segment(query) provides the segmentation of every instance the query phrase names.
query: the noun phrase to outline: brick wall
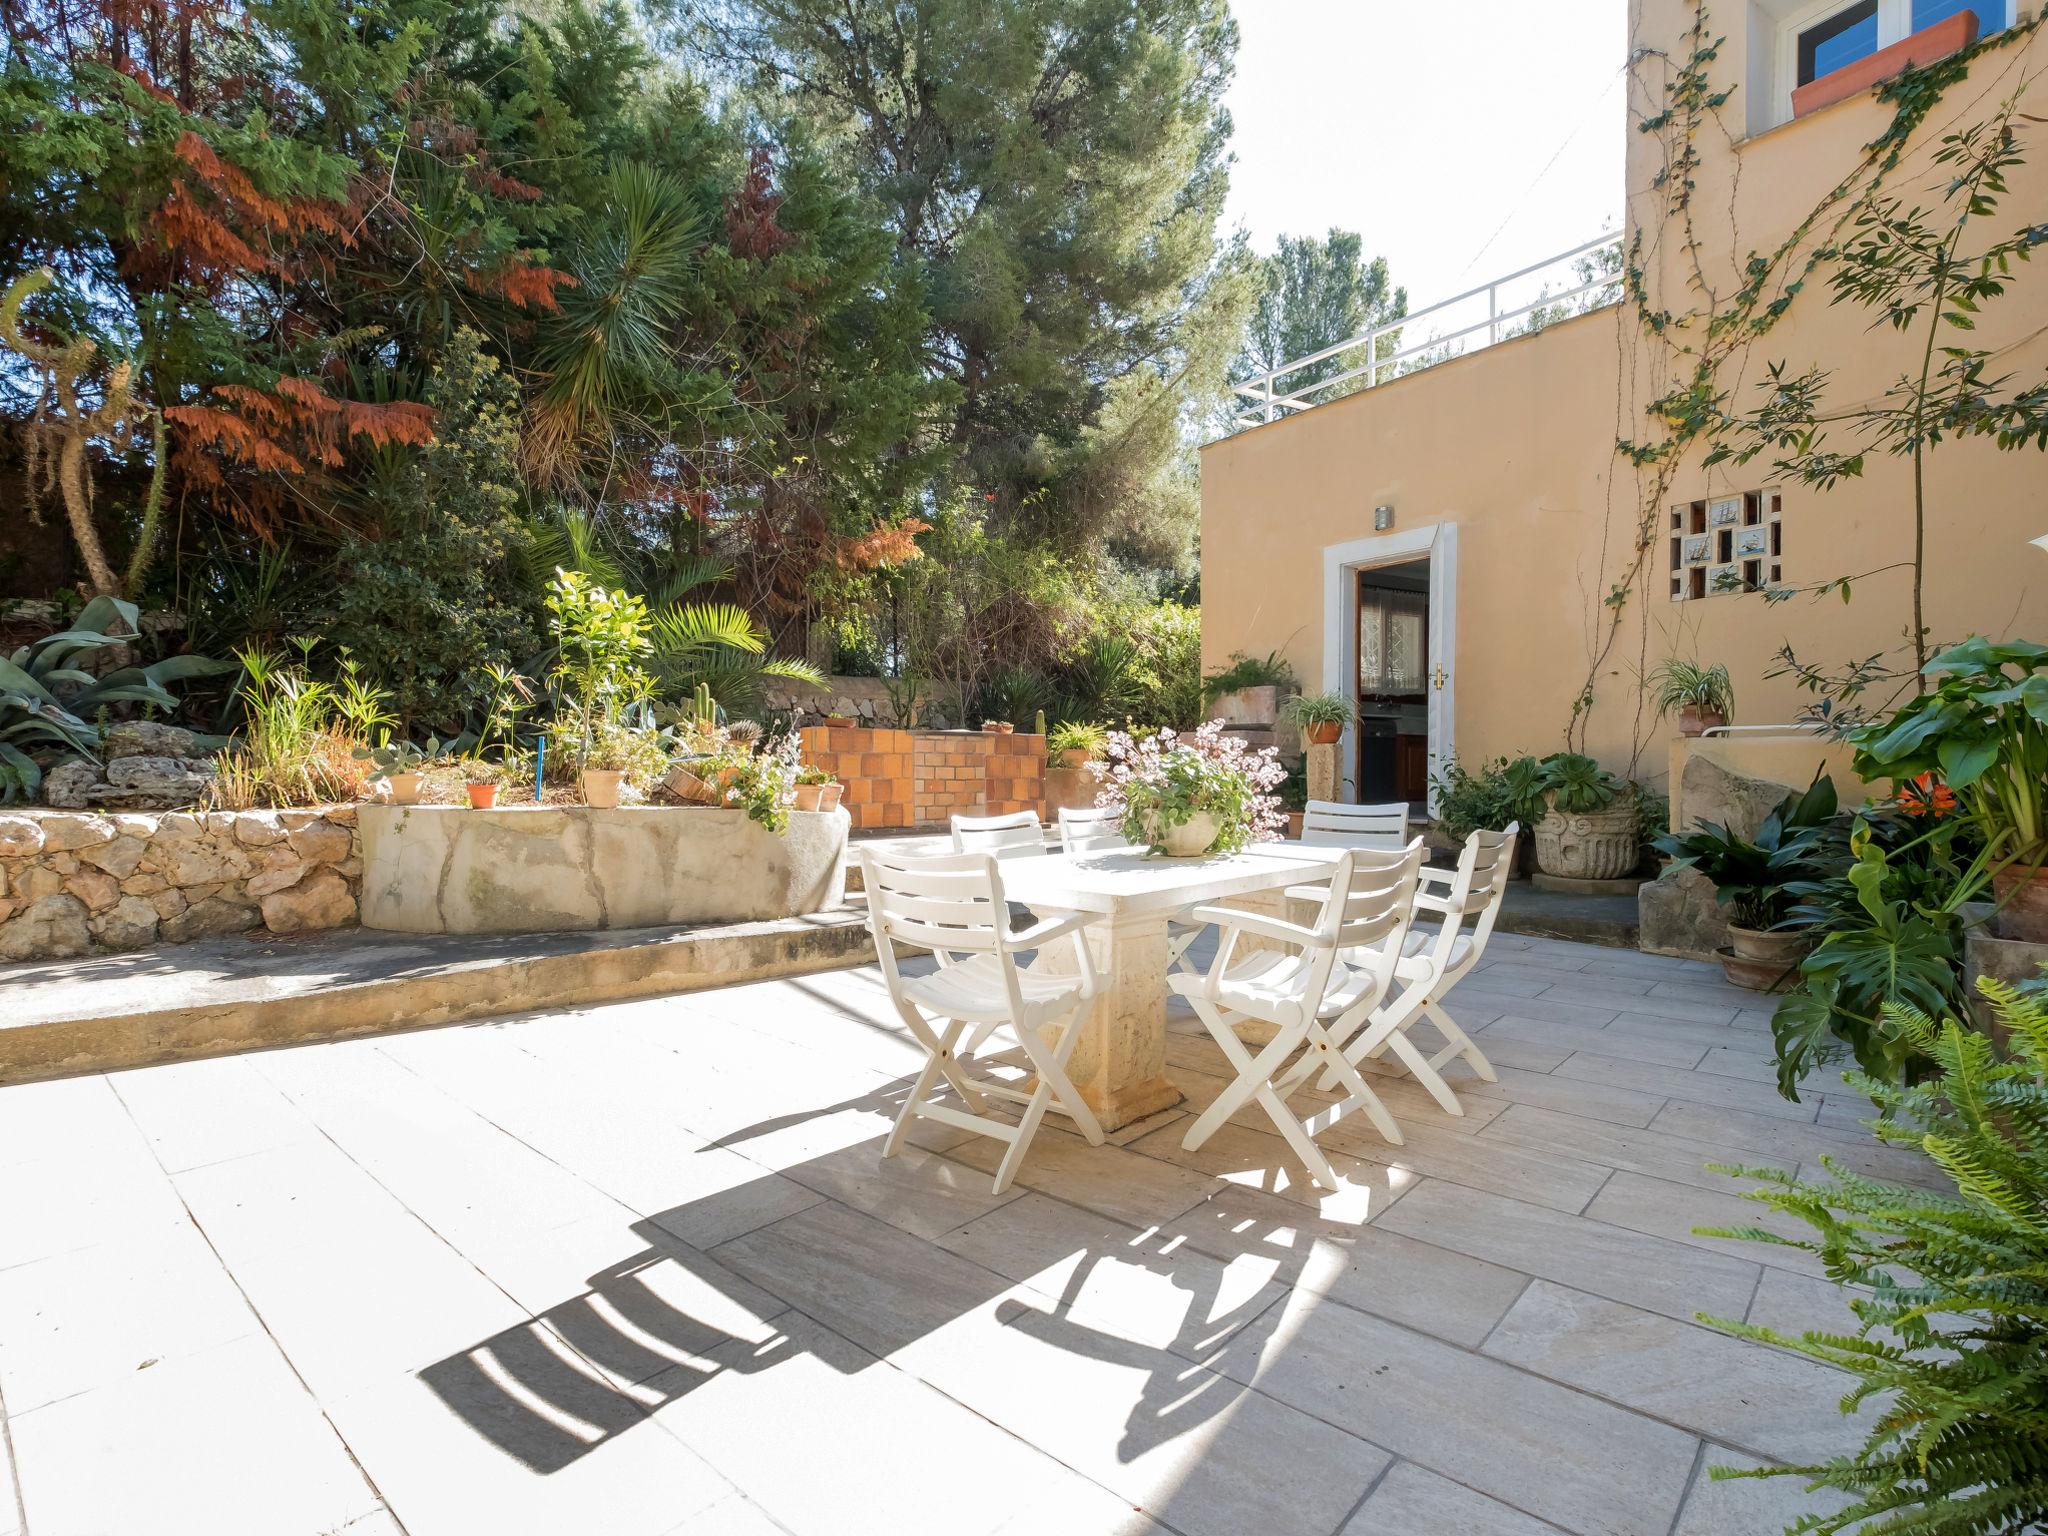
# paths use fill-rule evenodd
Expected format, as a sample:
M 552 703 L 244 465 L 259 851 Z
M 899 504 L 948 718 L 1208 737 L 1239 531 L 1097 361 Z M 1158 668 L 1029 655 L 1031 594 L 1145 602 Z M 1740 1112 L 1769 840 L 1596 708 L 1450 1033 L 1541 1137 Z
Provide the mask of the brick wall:
M 845 787 L 842 801 L 857 829 L 944 826 L 952 814 L 997 815 L 1025 809 L 1043 815 L 1046 770 L 1045 737 L 1038 735 L 807 727 L 801 733 L 805 759 L 833 772 Z

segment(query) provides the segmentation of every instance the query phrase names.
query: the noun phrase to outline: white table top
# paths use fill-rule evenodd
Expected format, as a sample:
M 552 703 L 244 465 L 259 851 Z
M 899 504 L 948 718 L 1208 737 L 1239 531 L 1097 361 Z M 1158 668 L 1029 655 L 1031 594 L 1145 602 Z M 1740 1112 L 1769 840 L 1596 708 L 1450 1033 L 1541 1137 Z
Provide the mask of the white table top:
M 1137 849 L 1013 858 L 1001 862 L 1000 873 L 1006 898 L 1032 907 L 1123 915 L 1171 912 L 1193 903 L 1270 890 L 1313 879 L 1333 865 L 1344 850 L 1281 842 L 1258 843 L 1239 853 L 1190 860 L 1151 856 Z

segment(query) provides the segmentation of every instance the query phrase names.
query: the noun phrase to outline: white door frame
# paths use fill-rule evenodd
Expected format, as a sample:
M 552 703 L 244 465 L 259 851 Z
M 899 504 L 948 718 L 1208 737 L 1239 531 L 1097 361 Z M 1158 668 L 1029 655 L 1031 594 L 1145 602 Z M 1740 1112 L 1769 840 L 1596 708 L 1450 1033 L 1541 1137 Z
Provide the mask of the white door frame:
M 1434 781 L 1454 753 L 1457 524 L 1447 521 L 1418 528 L 1370 536 L 1327 546 L 1323 551 L 1324 577 L 1323 690 L 1356 698 L 1357 644 L 1354 595 L 1357 574 L 1364 569 L 1427 557 L 1430 562 L 1428 640 L 1432 685 L 1428 693 L 1430 809 L 1436 811 Z M 1340 742 L 1340 788 L 1345 797 L 1356 800 L 1356 727 L 1346 727 Z

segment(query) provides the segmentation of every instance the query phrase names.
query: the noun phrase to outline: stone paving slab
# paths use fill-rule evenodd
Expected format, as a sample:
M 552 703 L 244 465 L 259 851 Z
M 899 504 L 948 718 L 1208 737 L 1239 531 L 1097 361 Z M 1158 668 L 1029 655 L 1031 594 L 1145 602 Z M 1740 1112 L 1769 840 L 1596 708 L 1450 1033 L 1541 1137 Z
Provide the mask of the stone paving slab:
M 207 1536 L 474 1536 L 474 1532 L 646 1536 L 1369 1536 L 1767 1536 L 1814 1501 L 1795 1482 L 1713 1483 L 1704 1469 L 1850 1445 L 1832 1370 L 1699 1325 L 1700 1310 L 1793 1328 L 1849 1326 L 1841 1294 L 1779 1253 L 1695 1238 L 1690 1226 L 1756 1213 L 1704 1161 L 1845 1158 L 1927 1178 L 1910 1157 L 1875 1145 L 1815 1096 L 1786 1116 L 1753 1072 L 1713 1071 L 1760 1049 L 1756 1011 L 1726 1001 L 1712 969 L 1535 937 L 1505 936 L 1452 1011 L 1513 1024 L 1531 1051 L 1490 1086 L 1451 1072 L 1471 1113 L 1455 1119 L 1387 1072 L 1376 1076 L 1408 1137 L 1394 1148 L 1347 1121 L 1330 1142 L 1353 1182 L 1333 1196 L 1314 1192 L 1255 1106 L 1189 1154 L 1186 1104 L 1100 1148 L 1049 1122 L 1010 1192 L 990 1193 L 995 1144 L 927 1122 L 892 1161 L 878 1154 L 917 1061 L 871 967 L 686 994 L 544 1007 L 467 1024 L 0 1088 L 0 1536 L 206 1531 Z M 1197 1103 L 1220 1087 L 1213 1047 L 1174 1016 L 1175 1077 Z

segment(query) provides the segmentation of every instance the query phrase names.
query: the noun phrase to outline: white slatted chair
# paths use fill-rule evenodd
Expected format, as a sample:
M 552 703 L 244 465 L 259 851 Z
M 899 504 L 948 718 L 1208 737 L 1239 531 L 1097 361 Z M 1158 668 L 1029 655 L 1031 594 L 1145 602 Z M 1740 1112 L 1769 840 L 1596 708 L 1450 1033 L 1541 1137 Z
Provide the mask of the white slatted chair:
M 1061 808 L 1056 812 L 1062 852 L 1068 854 L 1130 848 L 1134 846 L 1121 830 L 1121 812 L 1112 808 Z M 1168 921 L 1168 969 L 1172 971 L 1184 969 L 1185 953 L 1207 925 L 1194 918 L 1195 903 L 1170 914 Z
M 1009 1143 L 994 1178 L 994 1193 L 1007 1191 L 1048 1107 L 1056 1102 L 1092 1145 L 1103 1142 L 1102 1126 L 1066 1075 L 1066 1065 L 1094 1006 L 1099 984 L 1083 933 L 1086 914 L 1068 914 L 1015 932 L 1010 925 L 996 854 L 985 852 L 924 857 L 890 856 L 859 850 L 872 932 L 891 999 L 927 1058 L 883 1148 L 883 1156 L 895 1156 L 913 1120 L 925 1117 Z M 970 1026 L 1012 1033 L 1036 1074 L 1036 1088 L 1028 1092 L 1004 1082 L 968 1075 L 956 1047 Z M 1074 939 L 1079 974 L 1056 976 L 1018 966 L 1016 954 L 1065 938 Z M 939 970 L 925 977 L 904 975 L 895 952 L 899 944 L 933 951 Z M 1016 1125 L 987 1114 L 990 1096 L 1024 1106 Z M 966 1108 L 930 1101 L 942 1078 Z
M 1190 1001 L 1238 1076 L 1190 1126 L 1182 1144 L 1197 1149 L 1246 1102 L 1257 1102 L 1317 1182 L 1334 1191 L 1340 1182 L 1315 1140 L 1317 1133 L 1361 1110 L 1388 1141 L 1399 1144 L 1404 1138 L 1387 1108 L 1342 1050 L 1341 1043 L 1382 1001 L 1392 984 L 1414 906 L 1424 847 L 1419 839 L 1400 852 L 1350 850 L 1339 856 L 1314 924 L 1303 926 L 1229 907 L 1203 907 L 1197 914 L 1223 930 L 1219 952 L 1207 975 L 1174 975 L 1168 985 Z M 1320 1069 L 1349 1092 L 1302 1120 L 1286 1103 L 1289 1092 Z M 1277 1026 L 1277 1033 L 1253 1055 L 1233 1026 L 1247 1019 Z M 1240 933 L 1278 942 L 1287 948 L 1258 952 L 1232 964 Z M 1298 1050 L 1308 1070 L 1290 1066 Z
M 1354 1064 L 1391 1052 L 1450 1115 L 1463 1115 L 1462 1105 L 1440 1072 L 1453 1058 L 1462 1057 L 1483 1082 L 1499 1080 L 1486 1057 L 1443 1007 L 1443 998 L 1480 960 L 1496 923 L 1514 865 L 1519 826 L 1514 823 L 1503 832 L 1476 830 L 1467 840 L 1454 871 L 1424 870 L 1416 905 L 1419 913 L 1435 913 L 1439 920 L 1433 932 L 1423 925 L 1410 929 L 1396 974 L 1402 991 L 1343 1045 L 1348 1060 Z M 1428 1057 L 1406 1032 L 1425 1017 L 1445 1043 Z M 1325 1071 L 1321 1086 L 1332 1089 L 1340 1080 Z
M 1026 810 L 993 817 L 973 817 L 957 814 L 950 817 L 950 834 L 954 854 L 987 851 L 1001 859 L 1047 854 L 1043 828 L 1036 813 Z
M 1332 801 L 1312 800 L 1306 802 L 1300 841 L 1304 845 L 1400 850 L 1410 842 L 1409 805 L 1405 802 L 1363 805 Z

